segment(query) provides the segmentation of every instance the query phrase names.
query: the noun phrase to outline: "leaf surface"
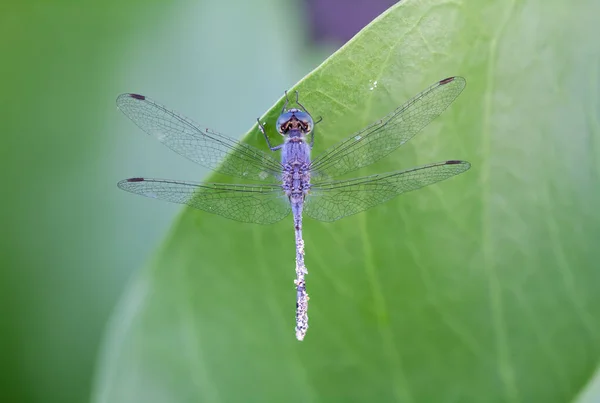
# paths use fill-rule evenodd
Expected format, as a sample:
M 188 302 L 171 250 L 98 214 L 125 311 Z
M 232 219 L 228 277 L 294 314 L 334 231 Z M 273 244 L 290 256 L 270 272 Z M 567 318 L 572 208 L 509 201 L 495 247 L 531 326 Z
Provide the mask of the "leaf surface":
M 453 179 L 404 195 L 366 212 L 331 224 L 304 220 L 311 326 L 303 343 L 294 340 L 294 248 L 292 219 L 269 226 L 243 224 L 186 208 L 150 265 L 140 272 L 116 312 L 103 353 L 94 401 L 115 403 L 128 401 L 361 402 L 564 402 L 577 398 L 597 369 L 600 350 L 600 247 L 600 200 L 599 49 L 597 21 L 600 7 L 597 2 L 524 1 L 520 2 L 408 0 L 391 8 L 296 85 L 304 107 L 324 120 L 317 126 L 315 155 L 387 113 L 436 81 L 455 74 L 467 78 L 467 88 L 451 107 L 410 142 L 377 164 L 352 173 L 356 176 L 391 171 L 442 160 L 463 159 L 473 163 L 470 171 Z M 262 118 L 272 139 L 279 140 L 273 126 L 284 102 L 281 98 Z M 245 139 L 249 144 L 267 150 L 255 125 Z

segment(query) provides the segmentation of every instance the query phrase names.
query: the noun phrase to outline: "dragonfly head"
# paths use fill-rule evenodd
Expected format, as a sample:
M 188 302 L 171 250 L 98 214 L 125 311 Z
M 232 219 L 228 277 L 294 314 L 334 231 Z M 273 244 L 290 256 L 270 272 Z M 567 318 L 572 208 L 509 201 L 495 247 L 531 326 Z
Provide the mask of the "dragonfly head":
M 277 131 L 282 135 L 287 135 L 291 132 L 295 132 L 301 135 L 308 135 L 313 129 L 314 125 L 312 117 L 307 112 L 297 109 L 290 109 L 285 111 L 279 117 L 276 124 Z

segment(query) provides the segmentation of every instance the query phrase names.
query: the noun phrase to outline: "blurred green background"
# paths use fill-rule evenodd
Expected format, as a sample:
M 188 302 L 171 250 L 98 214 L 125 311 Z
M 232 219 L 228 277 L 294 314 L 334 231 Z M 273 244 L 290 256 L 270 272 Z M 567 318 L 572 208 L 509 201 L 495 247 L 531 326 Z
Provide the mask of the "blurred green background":
M 445 381 L 455 387 L 445 401 L 466 401 L 479 393 L 462 388 L 466 382 L 488 372 L 501 392 L 489 401 L 527 401 L 526 396 L 541 396 L 555 384 L 569 400 L 600 401 L 593 373 L 598 364 L 598 299 L 591 291 L 599 285 L 597 258 L 599 185 L 598 106 L 600 52 L 590 39 L 600 35 L 590 20 L 599 10 L 591 1 L 564 6 L 559 1 L 513 3 L 472 1 L 440 3 L 418 21 L 420 41 L 406 47 L 400 81 L 411 89 L 396 98 L 405 99 L 442 74 L 466 74 L 469 91 L 441 125 L 465 130 L 466 145 L 438 138 L 441 126 L 409 152 L 408 162 L 426 163 L 448 157 L 443 147 L 454 144 L 452 157 L 483 163 L 494 159 L 487 177 L 482 174 L 414 196 L 415 208 L 398 202 L 369 215 L 362 230 L 379 229 L 393 211 L 405 222 L 401 235 L 438 240 L 438 247 L 407 243 L 400 296 L 394 299 L 397 277 L 380 269 L 382 296 L 375 304 L 359 285 L 332 281 L 334 291 L 325 296 L 327 284 L 315 269 L 309 279 L 315 293 L 314 324 L 301 351 L 295 348 L 286 305 L 280 320 L 271 311 L 260 329 L 275 329 L 268 345 L 244 335 L 221 334 L 218 320 L 201 335 L 202 342 L 244 339 L 209 369 L 217 391 L 229 385 L 261 388 L 262 383 L 239 382 L 230 369 L 256 368 L 256 375 L 269 372 L 252 361 L 264 353 L 263 365 L 278 374 L 277 357 L 295 367 L 313 388 L 310 401 L 351 401 L 362 391 L 383 390 L 390 386 L 378 371 L 400 378 L 425 396 L 446 385 L 432 369 L 460 365 Z M 167 264 L 181 259 L 181 250 L 197 248 L 190 233 L 214 237 L 209 228 L 237 226 L 208 217 L 187 214 L 161 247 L 180 206 L 149 201 L 119 191 L 114 184 L 123 177 L 138 176 L 199 180 L 208 173 L 145 136 L 115 108 L 114 100 L 120 92 L 140 92 L 222 133 L 239 136 L 290 87 L 325 59 L 346 37 L 325 37 L 325 45 L 313 44 L 325 34 L 315 26 L 326 11 L 318 1 L 255 0 L 157 2 L 136 0 L 127 2 L 4 2 L 0 7 L 1 152 L 1 198 L 0 301 L 2 308 L 0 335 L 0 400 L 20 402 L 88 402 L 99 355 L 104 354 L 96 384 L 96 399 L 140 401 L 139 388 L 152 395 L 146 371 L 186 368 L 173 352 L 180 344 L 166 333 L 159 314 L 172 315 L 169 292 L 179 293 Z M 364 241 L 345 230 L 353 223 L 323 228 L 310 223 L 308 265 L 348 268 L 361 259 Z M 464 241 L 473 253 L 468 254 L 427 224 L 434 221 L 468 235 L 469 211 L 497 212 L 489 239 L 481 240 L 479 232 Z M 124 355 L 118 348 L 98 352 L 107 323 L 126 348 L 144 332 L 166 344 Z M 239 234 L 253 233 L 252 244 L 270 243 L 292 262 L 291 244 L 272 235 L 288 233 L 288 224 L 273 229 L 239 227 Z M 490 293 L 492 301 L 503 293 L 505 308 L 506 346 L 491 336 L 495 318 L 478 303 Z M 510 347 L 515 362 L 525 363 L 511 374 L 502 360 L 496 375 L 494 352 L 481 367 L 472 366 L 479 347 L 485 352 Z M 279 302 L 294 292 L 279 285 L 294 275 L 274 257 L 265 256 L 260 273 L 270 267 L 281 269 L 270 285 Z M 245 285 L 238 266 L 221 275 L 209 270 L 193 274 L 192 284 L 214 275 L 196 289 L 222 287 L 230 278 Z M 334 9 L 358 30 L 357 14 L 369 18 L 385 8 L 349 2 Z M 350 234 L 346 245 L 357 254 L 343 260 L 318 248 L 336 233 Z M 482 272 L 479 244 L 485 242 L 494 249 L 480 252 L 495 263 L 498 287 L 485 288 L 488 272 Z M 356 339 L 337 338 L 336 329 L 348 330 L 346 315 L 357 308 L 370 328 L 350 327 Z M 410 269 L 429 262 L 435 298 Z M 443 193 L 450 200 L 468 199 L 472 203 L 449 214 L 438 203 Z M 525 223 L 534 214 L 553 216 L 558 211 L 568 212 L 531 231 Z M 465 49 L 462 60 L 438 50 L 429 33 L 450 46 Z M 136 292 L 148 277 L 158 285 L 143 302 L 136 305 Z M 579 302 L 592 329 L 588 334 L 568 309 Z M 397 356 L 378 367 L 380 350 L 362 349 L 366 344 L 397 351 Z M 194 317 L 207 318 L 200 295 L 189 305 Z M 121 322 L 135 313 L 145 323 L 132 331 Z M 457 15 L 452 26 L 437 24 L 436 13 Z M 538 344 L 548 357 L 531 361 L 528 351 Z M 386 302 L 399 310 L 383 318 L 376 308 Z M 388 322 L 392 324 L 388 339 L 371 338 Z M 514 385 L 531 387 L 520 394 L 502 384 L 513 376 Z M 485 79 L 507 92 L 485 93 Z M 512 212 L 518 191 L 525 193 L 521 210 Z M 389 253 L 400 248 L 387 237 L 381 248 Z M 549 165 L 551 172 L 542 186 L 527 177 L 542 177 Z M 324 125 L 339 117 L 332 105 Z M 427 331 L 443 341 L 429 347 Z M 557 68 L 532 74 L 531 65 Z M 541 329 L 554 314 L 557 328 Z M 214 261 L 194 262 L 189 266 L 219 266 Z M 108 318 L 126 289 L 121 309 Z M 425 47 L 433 59 L 414 57 Z M 461 343 L 475 336 L 474 351 Z M 178 393 L 188 392 L 184 374 Z M 241 363 L 236 348 L 249 352 Z M 338 387 L 346 383 L 351 391 L 345 396 Z M 232 318 L 244 311 L 228 306 Z M 395 400 L 402 401 L 405 391 L 394 391 Z M 482 185 L 492 190 L 483 197 L 478 192 Z M 406 339 L 417 346 L 406 354 Z M 400 361 L 413 370 L 402 375 Z M 160 259 L 140 271 L 158 253 Z M 556 379 L 541 370 L 550 366 Z M 213 227 L 199 227 L 200 217 Z M 426 63 L 440 69 L 420 70 Z M 548 260 L 559 267 L 540 267 Z M 200 387 L 199 396 L 212 395 Z M 169 401 L 155 393 L 155 401 Z M 273 379 L 283 389 L 289 384 Z M 454 264 L 460 257 L 466 268 Z M 521 123 L 532 116 L 530 127 Z

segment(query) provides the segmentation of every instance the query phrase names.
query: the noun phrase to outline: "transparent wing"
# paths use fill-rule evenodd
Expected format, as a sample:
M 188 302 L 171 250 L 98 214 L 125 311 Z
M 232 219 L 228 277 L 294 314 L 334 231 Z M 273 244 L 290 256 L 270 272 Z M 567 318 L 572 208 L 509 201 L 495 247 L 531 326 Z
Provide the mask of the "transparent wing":
M 281 171 L 281 163 L 259 150 L 249 145 L 235 140 L 206 128 L 201 128 L 191 120 L 172 111 L 144 96 L 136 94 L 121 94 L 116 101 L 118 108 L 139 127 L 148 134 L 156 138 L 177 153 L 205 167 L 226 175 L 254 180 L 275 182 Z
M 308 216 L 321 221 L 334 221 L 360 212 L 387 201 L 396 196 L 446 179 L 464 172 L 470 168 L 470 163 L 463 161 L 446 161 L 427 165 L 403 171 L 381 174 L 341 181 L 327 182 L 313 185 L 305 202 L 304 213 Z
M 330 179 L 371 164 L 384 157 L 409 140 L 439 115 L 455 100 L 467 84 L 463 77 L 450 77 L 434 84 L 388 115 L 327 150 L 312 161 L 311 170 L 315 179 Z
M 186 205 L 231 219 L 243 222 L 263 224 L 269 224 L 279 221 L 290 213 L 289 203 L 280 186 L 276 185 L 243 185 L 208 183 L 195 183 L 156 179 L 130 178 L 119 182 L 118 187 L 127 191 L 149 197 Z

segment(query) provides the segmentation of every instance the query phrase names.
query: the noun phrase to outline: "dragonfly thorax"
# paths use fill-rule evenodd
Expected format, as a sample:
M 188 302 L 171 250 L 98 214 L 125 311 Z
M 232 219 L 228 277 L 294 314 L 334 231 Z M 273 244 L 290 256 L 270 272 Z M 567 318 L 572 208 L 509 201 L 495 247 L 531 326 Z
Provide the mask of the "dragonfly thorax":
M 282 135 L 304 136 L 310 133 L 313 129 L 314 124 L 312 118 L 307 112 L 297 109 L 289 109 L 280 115 L 276 123 L 277 131 Z

